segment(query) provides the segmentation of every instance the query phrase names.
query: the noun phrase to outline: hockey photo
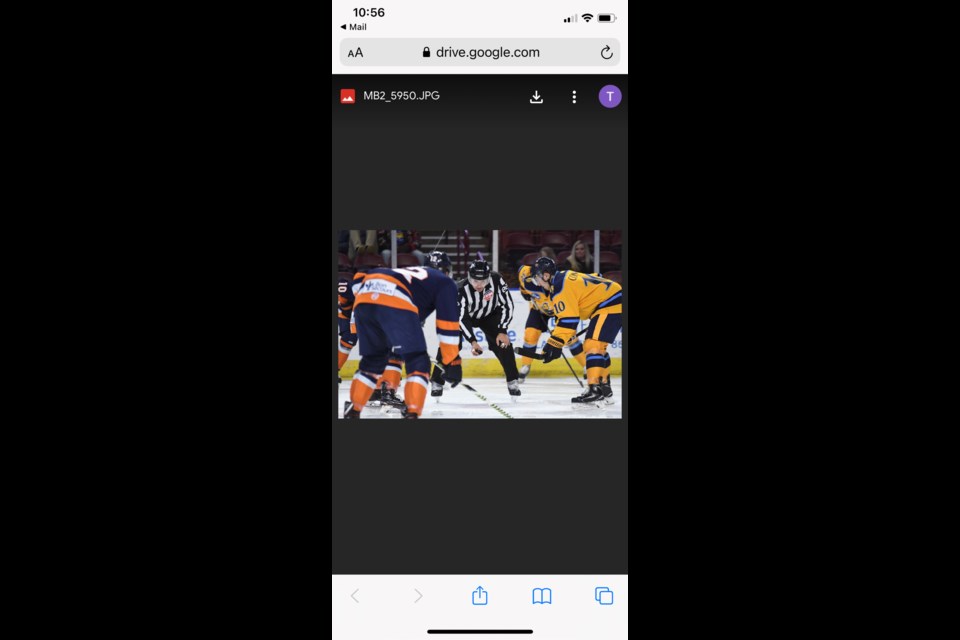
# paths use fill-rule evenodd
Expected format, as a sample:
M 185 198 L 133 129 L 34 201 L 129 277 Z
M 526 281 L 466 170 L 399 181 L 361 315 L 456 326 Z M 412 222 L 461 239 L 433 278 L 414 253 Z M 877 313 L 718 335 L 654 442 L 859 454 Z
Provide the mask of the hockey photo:
M 337 317 L 337 412 L 341 419 L 621 419 L 623 415 L 623 343 L 625 232 L 607 229 L 525 230 L 338 230 Z

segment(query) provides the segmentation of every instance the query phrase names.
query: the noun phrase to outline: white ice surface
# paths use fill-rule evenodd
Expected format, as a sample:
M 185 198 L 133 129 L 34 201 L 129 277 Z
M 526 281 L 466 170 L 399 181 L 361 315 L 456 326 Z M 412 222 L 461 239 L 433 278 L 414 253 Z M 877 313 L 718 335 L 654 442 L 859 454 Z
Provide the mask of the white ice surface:
M 476 418 L 489 419 L 507 419 L 507 415 L 515 419 L 620 419 L 622 415 L 622 393 L 620 376 L 611 376 L 614 403 L 610 405 L 579 407 L 570 401 L 572 397 L 580 395 L 583 391 L 574 377 L 529 378 L 520 386 L 522 396 L 510 397 L 505 380 L 501 378 L 472 378 L 463 380 L 487 400 L 482 399 L 461 385 L 453 389 L 447 384 L 441 397 L 437 398 L 427 395 L 425 407 L 420 419 L 440 419 L 455 420 Z M 361 415 L 361 419 L 399 419 L 401 413 L 397 410 L 367 405 Z M 342 420 L 344 403 L 349 400 L 350 379 L 345 379 L 338 386 L 339 414 Z M 405 382 L 401 381 L 400 397 Z M 497 410 L 492 405 L 499 407 L 506 415 Z

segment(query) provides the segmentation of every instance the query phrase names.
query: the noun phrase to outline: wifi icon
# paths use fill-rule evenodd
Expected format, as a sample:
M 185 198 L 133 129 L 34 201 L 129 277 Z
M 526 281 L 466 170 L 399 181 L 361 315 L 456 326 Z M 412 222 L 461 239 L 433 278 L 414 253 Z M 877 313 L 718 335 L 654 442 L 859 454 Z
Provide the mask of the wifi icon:
M 588 22 L 594 18 L 593 14 L 586 13 L 581 16 L 585 22 Z

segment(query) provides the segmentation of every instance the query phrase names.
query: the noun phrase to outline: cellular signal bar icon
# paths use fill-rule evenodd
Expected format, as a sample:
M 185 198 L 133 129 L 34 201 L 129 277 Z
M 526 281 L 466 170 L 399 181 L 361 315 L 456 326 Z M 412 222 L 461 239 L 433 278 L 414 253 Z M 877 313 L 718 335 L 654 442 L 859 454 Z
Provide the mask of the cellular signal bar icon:
M 565 18 L 563 22 L 566 23 L 577 22 L 578 20 L 578 16 L 576 15 L 572 15 L 572 16 Z

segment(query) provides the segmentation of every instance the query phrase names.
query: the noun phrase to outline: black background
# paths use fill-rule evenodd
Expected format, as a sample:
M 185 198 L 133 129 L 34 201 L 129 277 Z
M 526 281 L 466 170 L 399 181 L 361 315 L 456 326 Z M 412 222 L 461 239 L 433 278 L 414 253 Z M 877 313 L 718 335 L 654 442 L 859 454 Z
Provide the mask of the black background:
M 863 476 L 882 476 L 882 471 L 857 467 L 864 434 L 810 426 L 832 415 L 872 416 L 868 387 L 886 392 L 872 329 L 887 280 L 877 277 L 864 296 L 851 296 L 849 281 L 864 279 L 864 264 L 880 263 L 849 239 L 862 236 L 863 220 L 822 212 L 824 203 L 872 204 L 898 182 L 877 152 L 876 126 L 851 133 L 849 113 L 870 113 L 837 61 L 849 56 L 849 37 L 834 38 L 819 55 L 798 54 L 814 26 L 811 18 L 772 38 L 757 38 L 741 15 L 711 15 L 692 26 L 686 13 L 659 16 L 671 29 L 650 33 L 653 58 L 644 66 L 643 109 L 632 109 L 634 177 L 632 255 L 638 259 L 624 304 L 642 293 L 643 312 L 623 335 L 635 369 L 632 410 L 645 431 L 632 434 L 634 553 L 642 553 L 650 626 L 681 619 L 692 606 L 716 624 L 767 626 L 773 620 L 810 618 L 812 581 L 837 574 L 831 600 L 846 603 L 835 588 L 877 573 L 856 558 L 838 574 L 836 553 L 869 539 L 862 512 L 850 514 L 848 495 L 863 495 Z M 315 595 L 303 584 L 303 563 L 321 533 L 312 525 L 316 449 L 292 446 L 298 432 L 312 433 L 316 363 L 304 349 L 303 337 L 315 329 L 312 305 L 315 250 L 330 231 L 311 227 L 318 211 L 326 217 L 327 145 L 325 113 L 318 117 L 310 63 L 316 51 L 308 26 L 293 38 L 288 14 L 237 14 L 223 30 L 223 15 L 203 14 L 172 54 L 135 57 L 125 65 L 151 82 L 129 109 L 86 109 L 104 143 L 125 150 L 108 169 L 154 215 L 130 217 L 127 199 L 116 214 L 142 232 L 120 261 L 122 282 L 148 300 L 124 300 L 99 344 L 126 375 L 111 378 L 131 413 L 105 414 L 137 456 L 117 474 L 109 450 L 107 489 L 131 504 L 154 553 L 142 554 L 148 573 L 177 575 L 179 588 L 196 602 L 181 619 L 167 606 L 156 620 L 271 630 L 290 619 L 291 602 L 310 616 Z M 126 603 L 155 613 L 143 591 L 166 595 L 167 580 L 129 589 Z M 321 322 L 332 317 L 332 294 L 321 290 Z M 376 212 L 376 226 L 413 207 Z M 321 81 L 319 105 L 340 109 Z M 340 566 L 357 570 L 357 550 L 340 546 L 349 555 Z M 131 414 L 158 429 L 129 430 Z M 96 513 L 108 520 L 118 514 L 113 500 Z M 841 110 L 821 107 L 826 96 L 840 96 Z M 332 334 L 320 331 L 318 347 L 333 348 Z M 161 19 L 158 37 L 181 26 Z M 134 535 L 125 547 L 136 553 L 145 539 Z M 103 376 L 85 376 L 98 382 L 87 395 L 98 398 Z M 99 186 L 102 166 L 86 182 Z M 118 527 L 132 522 L 125 510 Z
M 331 292 L 335 288 L 336 250 L 335 232 L 338 228 L 537 229 L 623 228 L 624 324 L 623 420 L 496 421 L 339 421 L 335 392 L 332 403 L 332 574 L 627 574 L 627 380 L 629 291 L 627 213 L 627 78 L 623 76 L 437 76 L 333 76 L 331 90 L 333 105 L 333 202 Z M 440 101 L 376 103 L 363 100 L 363 91 L 440 91 Z M 597 95 L 604 84 L 617 85 L 624 99 L 615 110 L 600 106 Z M 339 105 L 340 88 L 357 89 L 357 104 Z M 538 91 L 545 104 L 530 105 L 532 92 Z M 573 89 L 577 90 L 577 105 L 570 103 Z M 335 344 L 336 322 L 330 343 Z

